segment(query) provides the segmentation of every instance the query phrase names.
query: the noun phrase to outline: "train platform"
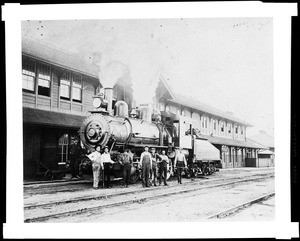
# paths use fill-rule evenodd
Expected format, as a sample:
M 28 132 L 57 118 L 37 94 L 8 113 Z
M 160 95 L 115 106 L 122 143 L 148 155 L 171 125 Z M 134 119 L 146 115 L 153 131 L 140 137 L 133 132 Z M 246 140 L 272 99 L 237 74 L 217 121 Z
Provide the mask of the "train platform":
M 72 179 L 71 174 L 66 174 L 63 178 L 59 179 L 49 180 L 24 180 L 23 184 L 26 185 L 44 184 L 49 184 L 47 185 L 58 183 L 78 183 L 78 184 L 83 183 L 88 183 L 93 182 L 93 175 L 91 174 L 84 174 L 82 178 L 73 178 Z

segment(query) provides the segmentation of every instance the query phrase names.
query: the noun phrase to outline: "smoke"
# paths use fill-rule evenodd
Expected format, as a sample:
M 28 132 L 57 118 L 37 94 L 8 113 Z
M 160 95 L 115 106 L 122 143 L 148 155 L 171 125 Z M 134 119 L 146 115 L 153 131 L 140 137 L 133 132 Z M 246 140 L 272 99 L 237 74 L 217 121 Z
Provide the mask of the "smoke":
M 100 66 L 99 79 L 102 84 L 102 85 L 104 88 L 108 87 L 113 88 L 113 87 L 117 82 L 119 80 L 126 75 L 127 72 L 129 71 L 127 66 L 117 61 L 112 61 L 105 65 L 101 63 Z
M 159 79 L 159 75 L 162 74 L 161 69 L 174 64 L 178 63 L 178 57 L 175 50 L 170 48 L 172 47 L 166 43 L 171 42 L 173 35 L 169 40 L 164 31 L 165 23 L 163 26 L 161 20 L 77 20 L 73 21 L 37 21 L 23 22 L 23 36 L 29 35 L 40 40 L 47 42 L 75 53 L 81 56 L 99 66 L 99 79 L 103 87 L 113 87 L 118 81 L 130 76 L 133 90 L 133 98 L 138 103 L 153 103 L 153 99 Z M 42 37 L 39 32 L 33 31 L 39 28 L 44 32 Z

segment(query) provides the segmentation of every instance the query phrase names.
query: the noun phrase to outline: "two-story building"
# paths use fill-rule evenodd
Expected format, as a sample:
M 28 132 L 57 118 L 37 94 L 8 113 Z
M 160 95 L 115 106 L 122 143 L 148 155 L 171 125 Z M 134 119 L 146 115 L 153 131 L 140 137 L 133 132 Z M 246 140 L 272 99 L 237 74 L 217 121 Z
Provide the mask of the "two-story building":
M 51 169 L 57 169 L 58 165 L 64 165 L 68 157 L 68 147 L 71 136 L 75 136 L 83 121 L 93 108 L 92 102 L 94 96 L 102 86 L 99 81 L 99 67 L 91 61 L 90 63 L 71 53 L 30 39 L 22 38 L 22 77 L 23 99 L 23 131 L 24 179 L 40 170 L 41 165 Z M 132 92 L 131 83 L 126 80 L 121 79 L 115 84 L 113 93 L 114 103 L 118 100 L 124 100 L 130 105 L 132 102 Z
M 198 101 L 173 92 L 170 87 L 167 81 L 161 75 L 156 94 L 155 106 L 161 112 L 162 120 L 166 120 L 171 115 L 176 118 L 176 116 L 184 116 L 189 119 L 193 126 L 197 138 L 203 139 L 208 141 L 220 150 L 220 158 L 222 161 L 222 168 L 237 167 L 246 167 L 253 160 L 257 159 L 258 150 L 265 149 L 265 147 L 246 139 L 246 129 L 252 125 L 236 117 L 231 113 L 222 111 Z
M 99 81 L 99 66 L 72 53 L 33 40 L 22 38 L 22 77 L 23 99 L 23 129 L 24 179 L 39 171 L 41 166 L 53 169 L 65 164 L 68 157 L 68 148 L 71 136 L 76 135 L 83 121 L 93 108 L 92 101 L 95 94 L 103 87 Z M 184 116 L 191 120 L 197 137 L 208 141 L 220 150 L 220 157 L 223 167 L 242 167 L 247 166 L 247 159 L 249 160 L 257 158 L 257 149 L 263 149 L 261 145 L 246 140 L 246 129 L 250 124 L 233 116 L 229 113 L 221 111 L 195 100 L 173 93 L 165 79 L 161 75 L 154 101 L 155 108 L 159 110 L 163 121 L 172 116 Z M 130 80 L 121 78 L 113 87 L 113 104 L 118 100 L 123 100 L 128 103 L 130 109 L 133 102 L 132 89 L 132 84 Z

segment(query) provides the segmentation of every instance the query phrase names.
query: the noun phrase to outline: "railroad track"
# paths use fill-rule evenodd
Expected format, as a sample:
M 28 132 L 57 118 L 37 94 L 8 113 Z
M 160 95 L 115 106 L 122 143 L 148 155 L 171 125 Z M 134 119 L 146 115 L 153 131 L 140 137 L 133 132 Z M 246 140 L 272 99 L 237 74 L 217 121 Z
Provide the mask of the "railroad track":
M 91 187 L 89 187 L 92 182 L 92 180 L 83 180 L 79 181 L 73 181 L 54 183 L 29 184 L 24 185 L 24 191 L 25 195 L 47 194 L 51 194 L 67 192 L 73 192 L 85 190 Z M 201 183 L 205 182 L 220 181 L 225 181 L 229 179 L 233 180 L 234 179 L 240 179 L 241 177 L 220 178 L 216 179 L 212 179 L 210 178 L 215 176 L 209 176 L 207 180 L 199 179 Z M 244 178 L 256 176 L 261 176 L 273 174 L 274 173 L 267 173 L 263 174 L 249 175 L 242 177 Z M 132 184 L 135 185 L 141 185 L 139 184 Z
M 274 175 L 266 175 L 259 177 L 254 177 L 235 180 L 227 180 L 227 182 L 220 180 L 214 180 L 221 182 L 204 186 L 204 182 L 185 183 L 185 185 L 177 186 L 175 191 L 174 186 L 170 186 L 159 188 L 147 188 L 111 194 L 89 197 L 83 197 L 60 201 L 46 203 L 35 205 L 28 205 L 24 207 L 25 215 L 25 220 L 23 221 L 27 223 L 32 222 L 41 222 L 53 219 L 57 219 L 69 216 L 83 214 L 88 212 L 92 212 L 111 207 L 115 207 L 129 204 L 138 203 L 170 196 L 173 196 L 196 191 L 207 189 L 233 185 L 241 183 L 257 181 L 274 177 Z M 114 200 L 116 197 L 125 196 L 122 200 Z M 72 209 L 67 210 L 66 205 L 73 205 Z M 88 206 L 85 208 L 77 208 L 81 206 Z
M 137 193 L 151 191 L 154 189 L 142 189 L 140 188 L 140 184 L 134 184 L 134 185 L 139 187 L 138 189 L 125 192 L 127 191 L 122 191 L 118 193 L 114 193 L 102 195 L 92 196 L 87 196 L 85 195 L 82 197 L 69 198 L 68 200 L 55 201 L 51 201 L 49 202 L 36 204 L 36 203 L 32 204 L 28 204 L 24 206 L 24 210 L 32 209 L 40 207 L 52 206 L 53 205 L 58 205 L 66 203 L 85 201 L 92 200 L 106 199 L 115 196 L 119 195 L 119 196 L 128 194 L 133 193 Z M 271 176 L 268 172 L 267 174 L 261 174 L 257 175 L 245 176 L 243 178 L 239 177 L 228 178 L 216 179 L 199 180 L 190 182 L 184 182 L 181 187 L 196 185 L 203 185 L 211 183 L 220 183 L 237 180 L 241 180 L 249 178 L 272 177 L 275 175 L 271 173 Z M 78 189 L 68 188 L 63 187 L 61 191 L 56 189 L 58 187 L 55 187 L 55 191 L 49 190 L 40 190 L 39 189 L 38 194 L 42 193 L 43 194 L 49 194 L 61 192 L 68 192 L 66 191 L 72 192 L 84 190 L 89 190 L 90 188 L 80 186 Z M 168 188 L 172 188 L 172 186 L 167 186 L 163 188 L 165 189 Z
M 211 216 L 207 218 L 209 219 L 221 219 L 231 215 L 254 204 L 255 204 L 268 199 L 274 196 L 275 196 L 275 192 L 270 192 L 272 193 L 265 194 L 259 197 L 255 198 L 251 200 L 238 205 L 234 207 L 220 212 Z

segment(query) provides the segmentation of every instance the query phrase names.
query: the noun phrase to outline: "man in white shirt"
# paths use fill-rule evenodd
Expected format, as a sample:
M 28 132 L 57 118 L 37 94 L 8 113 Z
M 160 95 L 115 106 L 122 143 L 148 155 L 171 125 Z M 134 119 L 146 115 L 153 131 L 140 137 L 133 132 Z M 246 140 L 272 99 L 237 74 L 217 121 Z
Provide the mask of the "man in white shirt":
M 104 152 L 101 156 L 101 160 L 104 166 L 104 179 L 105 185 L 107 188 L 111 188 L 110 181 L 110 177 L 112 165 L 115 162 L 111 160 L 111 156 L 110 155 L 108 146 L 105 146 Z
M 177 175 L 178 183 L 182 184 L 182 170 L 183 168 L 187 168 L 187 164 L 185 156 L 182 152 L 182 148 L 179 148 L 178 152 L 175 157 L 174 166 L 177 170 Z
M 103 170 L 103 164 L 101 160 L 101 156 L 100 151 L 101 150 L 100 146 L 96 146 L 96 150 L 91 153 L 92 154 L 87 155 L 92 162 L 93 178 L 93 187 L 94 189 L 98 189 L 100 173 L 100 170 Z
M 150 171 L 152 168 L 152 158 L 150 153 L 148 152 L 149 148 L 150 147 L 146 146 L 144 147 L 144 151 L 141 155 L 140 159 L 140 163 L 142 170 L 142 183 L 143 187 L 150 187 L 149 179 Z

